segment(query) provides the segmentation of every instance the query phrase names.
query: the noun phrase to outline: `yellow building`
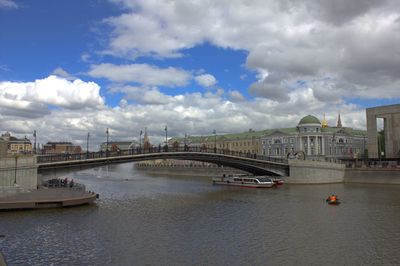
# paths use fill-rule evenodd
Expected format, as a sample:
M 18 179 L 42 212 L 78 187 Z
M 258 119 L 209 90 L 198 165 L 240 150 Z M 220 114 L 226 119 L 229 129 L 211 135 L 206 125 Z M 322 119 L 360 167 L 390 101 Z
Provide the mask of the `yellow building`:
M 222 150 L 245 153 L 248 154 L 260 154 L 259 148 L 260 148 L 259 142 L 260 138 L 265 132 L 263 131 L 256 131 L 250 130 L 246 132 L 234 134 L 222 134 L 220 135 L 216 134 L 208 136 L 189 136 L 185 138 L 173 138 L 169 140 L 169 145 L 171 145 L 183 147 L 186 142 L 188 147 L 196 147 L 205 149 L 212 150 L 216 147 L 217 150 Z
M 2 139 L 7 142 L 7 153 L 12 154 L 20 154 L 18 153 L 24 154 L 28 154 L 32 153 L 32 144 L 30 140 L 25 137 L 21 139 L 11 136 L 11 134 L 7 132 L 7 133 L 1 135 Z

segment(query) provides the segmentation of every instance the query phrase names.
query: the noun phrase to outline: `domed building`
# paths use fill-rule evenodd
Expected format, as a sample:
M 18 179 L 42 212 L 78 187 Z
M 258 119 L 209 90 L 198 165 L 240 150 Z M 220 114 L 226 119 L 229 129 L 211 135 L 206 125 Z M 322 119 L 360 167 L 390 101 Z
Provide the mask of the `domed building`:
M 329 126 L 324 116 L 322 123 L 318 118 L 312 115 L 307 115 L 300 120 L 296 128 L 275 129 L 267 131 L 265 135 L 260 138 L 262 155 L 281 158 L 287 157 L 288 158 L 299 156 L 309 159 L 327 160 L 345 158 L 360 158 L 365 155 L 366 143 L 366 131 L 356 130 L 346 127 L 342 127 L 341 119 L 339 114 L 336 126 L 332 127 Z

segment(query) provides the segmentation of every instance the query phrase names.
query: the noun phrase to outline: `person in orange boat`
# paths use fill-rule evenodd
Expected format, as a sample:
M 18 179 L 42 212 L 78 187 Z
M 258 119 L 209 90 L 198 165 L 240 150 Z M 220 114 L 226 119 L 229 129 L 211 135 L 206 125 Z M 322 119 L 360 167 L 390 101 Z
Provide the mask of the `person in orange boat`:
M 336 195 L 333 194 L 327 198 L 327 201 L 332 202 L 336 202 L 338 199 Z

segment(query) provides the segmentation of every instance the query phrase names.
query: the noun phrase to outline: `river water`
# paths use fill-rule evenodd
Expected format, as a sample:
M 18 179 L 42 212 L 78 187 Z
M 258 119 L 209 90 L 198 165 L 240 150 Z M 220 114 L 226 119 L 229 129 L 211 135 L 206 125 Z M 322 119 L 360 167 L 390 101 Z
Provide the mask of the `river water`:
M 9 265 L 400 265 L 400 186 L 355 184 L 305 185 L 284 185 L 276 189 L 253 189 L 211 185 L 210 178 L 190 176 L 161 175 L 153 176 L 135 170 L 132 163 L 100 167 L 68 173 L 75 181 L 85 184 L 88 190 L 93 190 L 100 194 L 100 200 L 94 205 L 71 208 L 9 212 L 0 212 L 0 247 Z M 334 192 L 343 200 L 340 206 L 331 206 L 324 203 L 324 198 Z M 66 175 L 58 172 L 47 174 L 46 178 Z

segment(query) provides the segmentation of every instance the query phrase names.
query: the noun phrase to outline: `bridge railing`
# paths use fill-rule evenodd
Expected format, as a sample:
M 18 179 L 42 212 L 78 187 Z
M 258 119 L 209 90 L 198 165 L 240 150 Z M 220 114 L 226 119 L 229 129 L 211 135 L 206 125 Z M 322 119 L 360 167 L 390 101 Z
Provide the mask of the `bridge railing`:
M 60 154 L 38 155 L 37 158 L 37 163 L 46 163 L 64 161 L 93 159 L 100 158 L 115 157 L 132 155 L 149 154 L 153 154 L 167 152 L 194 152 L 211 153 L 235 156 L 245 158 L 251 158 L 260 160 L 267 161 L 282 163 L 287 163 L 287 159 L 276 158 L 267 156 L 228 150 L 224 149 L 206 148 L 197 146 L 175 147 L 165 147 L 157 146 L 159 147 L 143 148 L 141 149 L 139 148 L 123 150 L 103 151 L 94 152 L 78 153 L 69 154 L 69 153 Z

